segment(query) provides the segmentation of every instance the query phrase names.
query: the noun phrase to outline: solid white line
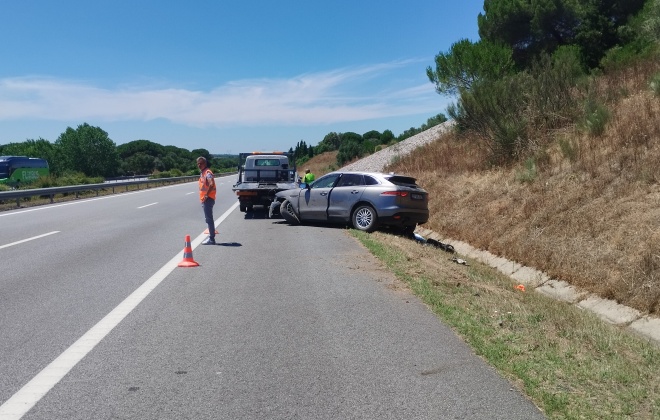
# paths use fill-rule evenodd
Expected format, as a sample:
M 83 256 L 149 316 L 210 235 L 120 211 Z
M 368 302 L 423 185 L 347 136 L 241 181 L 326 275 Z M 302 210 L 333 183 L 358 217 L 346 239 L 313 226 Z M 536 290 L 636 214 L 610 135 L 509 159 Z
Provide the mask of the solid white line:
M 107 315 L 38 374 L 0 407 L 0 420 L 18 420 L 23 416 L 44 396 L 81 360 L 99 343 L 144 299 L 178 266 L 183 254 L 179 253 L 174 257 Z M 239 203 L 237 202 L 215 222 L 215 227 L 223 222 Z M 206 235 L 202 233 L 191 244 L 191 249 L 195 248 L 205 239 Z
M 156 204 L 159 202 L 153 202 L 155 203 L 152 203 L 142 206 L 136 208 L 139 209 L 145 208 Z
M 18 241 L 4 245 L 0 245 L 0 249 L 6 248 L 15 245 L 38 239 L 57 233 L 61 232 L 59 231 L 55 231 L 29 238 Z

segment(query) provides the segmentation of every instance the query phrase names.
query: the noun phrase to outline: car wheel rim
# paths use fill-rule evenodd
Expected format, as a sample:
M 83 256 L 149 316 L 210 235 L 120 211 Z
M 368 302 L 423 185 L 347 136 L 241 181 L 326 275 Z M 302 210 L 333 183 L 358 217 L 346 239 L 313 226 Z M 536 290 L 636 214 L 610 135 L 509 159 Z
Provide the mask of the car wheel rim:
M 366 228 L 370 226 L 373 220 L 373 216 L 371 212 L 367 209 L 361 209 L 357 212 L 356 217 L 356 223 L 362 228 Z
M 287 203 L 287 205 L 285 207 L 285 211 L 290 214 L 293 215 L 294 215 L 293 208 L 292 210 L 292 205 L 291 203 Z

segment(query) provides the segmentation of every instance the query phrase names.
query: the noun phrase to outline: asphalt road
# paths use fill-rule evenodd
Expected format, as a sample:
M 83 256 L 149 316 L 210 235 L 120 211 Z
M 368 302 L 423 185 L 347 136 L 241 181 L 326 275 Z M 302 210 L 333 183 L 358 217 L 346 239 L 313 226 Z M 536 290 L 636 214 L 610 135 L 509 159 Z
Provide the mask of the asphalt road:
M 506 381 L 477 357 L 417 299 L 398 286 L 394 278 L 376 263 L 369 253 L 340 227 L 285 225 L 282 220 L 240 213 L 230 188 L 234 178 L 218 179 L 217 246 L 200 246 L 205 226 L 194 183 L 0 213 L 0 419 L 425 419 L 429 418 L 510 419 L 544 418 L 541 413 Z M 193 257 L 200 267 L 180 268 L 185 235 L 192 237 Z

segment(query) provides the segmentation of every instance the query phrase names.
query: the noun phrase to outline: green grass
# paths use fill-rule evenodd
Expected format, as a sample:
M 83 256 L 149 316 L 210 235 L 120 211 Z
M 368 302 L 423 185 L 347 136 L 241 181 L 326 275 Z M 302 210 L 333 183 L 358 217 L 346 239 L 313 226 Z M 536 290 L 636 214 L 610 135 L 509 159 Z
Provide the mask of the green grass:
M 470 266 L 453 266 L 442 251 L 431 257 L 414 249 L 423 246 L 410 241 L 396 241 L 383 233 L 369 234 L 350 231 L 424 302 L 478 354 L 520 389 L 551 418 L 583 419 L 626 418 L 660 419 L 660 349 L 641 338 L 598 319 L 595 315 L 571 305 L 553 300 L 531 291 L 521 292 L 515 289 L 512 280 L 489 267 L 470 261 Z M 448 270 L 459 270 L 459 280 L 443 278 L 436 267 L 449 264 Z

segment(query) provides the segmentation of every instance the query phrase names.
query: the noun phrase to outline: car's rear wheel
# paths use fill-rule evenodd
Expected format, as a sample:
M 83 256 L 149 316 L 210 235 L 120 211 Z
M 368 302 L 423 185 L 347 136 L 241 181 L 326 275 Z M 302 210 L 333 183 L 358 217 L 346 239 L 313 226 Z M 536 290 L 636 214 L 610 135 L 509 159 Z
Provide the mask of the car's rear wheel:
M 377 215 L 375 211 L 372 206 L 366 205 L 359 205 L 354 211 L 352 215 L 352 224 L 355 229 L 360 230 L 366 232 L 372 232 L 376 229 L 377 225 Z
M 296 225 L 300 224 L 298 217 L 295 213 L 292 205 L 289 200 L 285 200 L 280 207 L 280 214 L 289 224 Z

